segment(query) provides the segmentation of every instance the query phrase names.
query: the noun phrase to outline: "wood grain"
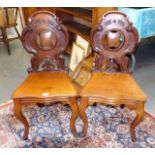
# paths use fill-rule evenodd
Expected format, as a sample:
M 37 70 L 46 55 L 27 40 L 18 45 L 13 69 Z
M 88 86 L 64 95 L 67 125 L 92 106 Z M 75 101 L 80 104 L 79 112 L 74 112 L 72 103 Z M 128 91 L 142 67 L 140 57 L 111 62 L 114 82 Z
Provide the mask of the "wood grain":
M 129 72 L 129 64 L 130 58 L 125 56 L 130 53 L 135 54 L 135 49 L 138 43 L 138 34 L 136 30 L 129 21 L 126 15 L 122 13 L 118 12 L 107 12 L 102 18 L 97 26 L 92 30 L 91 39 L 91 44 L 93 49 L 96 53 L 96 59 L 94 69 L 90 79 L 82 89 L 80 90 L 81 102 L 79 106 L 79 113 L 84 125 L 83 124 L 83 129 L 80 135 L 85 136 L 87 132 L 88 126 L 88 121 L 87 117 L 85 113 L 87 106 L 92 105 L 95 103 L 99 103 L 105 105 L 110 105 L 114 107 L 120 107 L 124 108 L 125 106 L 135 111 L 137 115 L 134 120 L 131 124 L 130 129 L 131 139 L 136 142 L 135 130 L 137 126 L 142 121 L 144 114 L 144 104 L 146 100 L 146 96 Z M 118 48 L 106 48 L 103 42 L 103 38 L 106 36 L 107 32 L 115 32 L 117 31 L 122 33 L 124 37 L 124 41 L 123 45 Z M 112 41 L 113 37 L 109 39 L 111 47 L 111 45 L 115 47 L 115 43 L 119 44 L 116 40 Z M 115 37 L 118 35 L 112 35 Z M 111 70 L 107 70 L 108 67 Z
M 14 101 L 15 115 L 18 120 L 23 124 L 25 128 L 23 138 L 26 139 L 28 138 L 29 130 L 29 126 L 28 122 L 26 118 L 22 113 L 22 107 L 25 103 L 27 106 L 34 105 L 39 103 L 47 105 L 55 103 L 68 104 L 72 110 L 72 114 L 70 120 L 70 128 L 74 136 L 77 136 L 77 132 L 75 126 L 75 122 L 78 116 L 78 108 L 76 98 L 78 94 L 76 88 L 72 83 L 71 79 L 69 78 L 68 74 L 64 65 L 64 60 L 63 53 L 67 47 L 68 41 L 68 34 L 67 30 L 61 23 L 55 15 L 50 12 L 44 11 L 40 11 L 34 13 L 31 17 L 28 24 L 24 29 L 22 33 L 22 41 L 23 45 L 28 52 L 33 54 L 31 61 L 31 67 L 29 70 L 28 68 L 29 74 L 27 77 L 16 90 L 12 93 L 12 97 Z

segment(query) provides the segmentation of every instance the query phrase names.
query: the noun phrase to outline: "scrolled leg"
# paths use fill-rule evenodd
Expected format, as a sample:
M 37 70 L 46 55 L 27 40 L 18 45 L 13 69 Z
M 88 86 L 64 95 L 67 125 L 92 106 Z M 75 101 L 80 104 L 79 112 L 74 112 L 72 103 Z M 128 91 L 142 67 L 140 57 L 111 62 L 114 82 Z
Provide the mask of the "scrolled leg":
M 22 113 L 22 105 L 20 101 L 21 100 L 15 99 L 14 100 L 14 105 L 15 115 L 18 120 L 23 124 L 25 128 L 24 132 L 23 139 L 27 139 L 28 138 L 29 130 L 29 125 L 27 120 L 23 114 Z
M 136 106 L 135 110 L 137 114 L 136 117 L 132 123 L 130 128 L 130 132 L 132 141 L 136 142 L 134 141 L 136 141 L 135 129 L 139 123 L 143 120 L 144 114 L 144 102 L 140 102 L 136 104 Z
M 75 125 L 75 122 L 78 116 L 78 106 L 76 101 L 76 97 L 70 97 L 69 99 L 69 103 L 68 103 L 72 111 L 72 114 L 70 120 L 70 127 L 72 134 L 76 137 L 77 137 L 77 133 Z
M 88 120 L 85 112 L 88 105 L 88 98 L 86 97 L 81 97 L 81 102 L 79 106 L 79 113 L 81 120 L 82 118 L 83 124 L 83 129 L 81 133 L 79 134 L 81 138 L 82 137 L 86 136 L 86 135 L 88 127 Z

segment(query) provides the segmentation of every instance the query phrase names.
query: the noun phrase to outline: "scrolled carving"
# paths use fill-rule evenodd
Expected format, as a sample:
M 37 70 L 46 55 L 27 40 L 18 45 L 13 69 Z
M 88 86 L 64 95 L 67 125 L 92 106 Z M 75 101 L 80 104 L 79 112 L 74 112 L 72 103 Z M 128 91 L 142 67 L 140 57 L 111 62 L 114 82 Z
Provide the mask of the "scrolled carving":
M 36 71 L 52 71 L 63 70 L 65 69 L 64 64 L 64 59 L 63 57 L 59 57 L 60 54 L 64 52 L 67 46 L 68 42 L 68 32 L 66 28 L 62 25 L 60 21 L 56 16 L 56 15 L 50 12 L 46 11 L 40 11 L 36 12 L 31 16 L 28 24 L 24 29 L 22 33 L 22 42 L 24 47 L 28 52 L 33 54 L 34 55 L 32 59 L 31 60 L 31 68 L 28 69 L 29 73 L 31 71 L 35 72 Z
M 59 31 L 63 29 L 62 28 L 59 24 L 57 27 L 57 28 Z
M 42 64 L 40 66 L 41 70 L 48 71 L 58 71 L 59 69 L 59 64 L 58 66 L 57 61 L 52 59 L 51 61 L 51 59 L 47 57 L 48 58 L 44 58 Z
M 131 59 L 131 57 L 127 56 L 127 55 L 136 53 L 135 52 L 135 50 L 138 43 L 138 34 L 137 30 L 133 27 L 132 23 L 129 21 L 128 16 L 121 12 L 116 11 L 112 11 L 105 14 L 101 19 L 97 26 L 92 30 L 91 37 L 91 44 L 94 51 L 98 53 L 96 58 L 95 65 L 96 70 L 100 70 L 107 69 L 103 71 L 116 70 L 114 71 L 130 72 L 129 70 L 129 66 Z
M 97 28 L 98 31 L 101 31 L 103 28 L 100 24 Z

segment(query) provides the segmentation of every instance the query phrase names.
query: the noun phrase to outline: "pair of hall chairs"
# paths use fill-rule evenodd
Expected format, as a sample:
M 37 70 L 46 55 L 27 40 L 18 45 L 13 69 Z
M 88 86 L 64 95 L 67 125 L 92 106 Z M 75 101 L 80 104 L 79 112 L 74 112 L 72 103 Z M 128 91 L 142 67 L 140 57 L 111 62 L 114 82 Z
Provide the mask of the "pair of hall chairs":
M 138 40 L 138 34 L 135 28 L 134 28 L 126 15 L 120 12 L 109 12 L 104 15 L 96 27 L 92 29 L 91 36 L 91 43 L 93 56 L 95 57 L 95 64 L 91 70 L 91 77 L 84 86 L 77 89 L 73 81 L 69 76 L 67 67 L 64 66 L 64 58 L 63 53 L 67 46 L 69 37 L 67 29 L 62 24 L 54 14 L 46 11 L 40 11 L 33 14 L 29 20 L 28 24 L 24 29 L 22 33 L 22 42 L 24 47 L 29 53 L 33 54 L 31 61 L 31 68 L 28 69 L 29 75 L 21 85 L 13 92 L 12 96 L 14 103 L 15 116 L 25 127 L 23 138 L 27 140 L 29 132 L 29 124 L 26 118 L 22 113 L 22 108 L 24 104 L 28 105 L 37 104 L 51 104 L 58 101 L 64 105 L 68 104 L 72 110 L 72 114 L 70 120 L 70 128 L 73 135 L 82 137 L 86 135 L 88 127 L 88 121 L 85 113 L 87 106 L 92 105 L 95 103 L 108 104 L 115 107 L 118 106 L 124 107 L 125 106 L 135 110 L 137 115 L 131 124 L 130 131 L 132 140 L 136 141 L 135 130 L 136 126 L 142 121 L 144 114 L 144 104 L 146 100 L 146 96 L 136 83 L 131 74 L 134 62 L 134 55 Z M 78 117 L 78 114 L 83 122 L 83 130 L 78 134 L 74 123 Z M 79 106 L 76 99 L 80 96 L 80 104 Z M 104 68 L 106 63 L 106 69 Z

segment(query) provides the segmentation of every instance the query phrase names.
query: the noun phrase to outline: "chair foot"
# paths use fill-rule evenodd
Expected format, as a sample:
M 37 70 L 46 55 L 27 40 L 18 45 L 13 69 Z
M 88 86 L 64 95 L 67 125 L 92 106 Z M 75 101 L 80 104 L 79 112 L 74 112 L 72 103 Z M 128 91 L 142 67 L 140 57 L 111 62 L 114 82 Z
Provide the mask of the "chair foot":
M 10 46 L 9 48 L 9 43 L 6 43 L 7 48 L 8 52 L 9 57 L 11 55 Z
M 23 137 L 24 141 L 26 139 L 28 139 L 29 129 L 29 125 L 27 120 L 23 114 L 22 113 L 22 105 L 20 101 L 21 100 L 15 99 L 14 100 L 14 105 L 15 113 L 15 117 L 23 124 L 25 128 Z
M 76 97 L 70 97 L 69 99 L 69 103 L 68 104 L 70 107 L 72 111 L 72 114 L 70 120 L 70 127 L 71 131 L 74 136 L 75 137 L 79 136 L 78 135 L 75 125 L 75 121 L 77 120 L 78 114 L 78 106 L 76 102 Z
M 28 135 L 23 135 L 22 139 L 25 140 L 29 139 L 28 138 Z
M 88 120 L 86 115 L 85 112 L 88 105 L 88 98 L 86 97 L 81 97 L 81 102 L 79 106 L 79 113 L 80 117 L 83 122 L 83 128 L 82 132 L 78 134 L 81 138 L 82 137 L 86 136 L 88 127 Z
M 131 136 L 131 140 L 134 142 L 138 141 L 137 140 L 135 133 L 135 131 L 130 131 Z
M 9 40 L 7 36 L 7 33 L 5 28 L 2 28 L 2 34 L 4 38 L 4 41 L 6 45 L 7 50 L 9 55 L 11 55 L 11 53 L 9 45 Z
M 132 123 L 130 129 L 131 138 L 134 143 L 136 140 L 135 128 L 136 128 L 143 119 L 144 115 L 144 102 L 140 102 L 136 104 L 136 109 L 135 110 L 137 114 L 136 117 Z
M 78 137 L 82 138 L 86 136 L 87 135 L 87 131 L 85 130 L 81 131 L 83 132 L 78 133 Z
M 8 52 L 9 57 L 11 54 L 10 48 L 8 43 L 6 43 L 7 50 Z

